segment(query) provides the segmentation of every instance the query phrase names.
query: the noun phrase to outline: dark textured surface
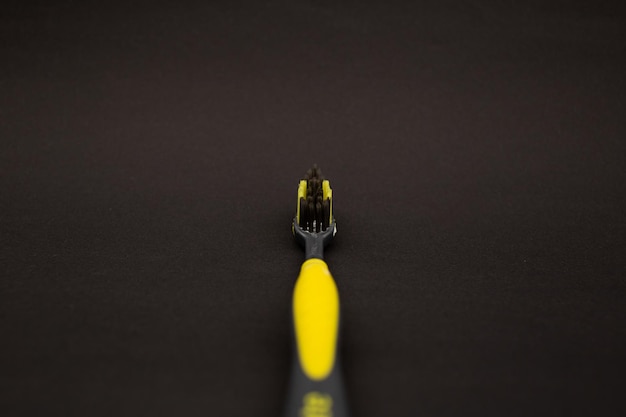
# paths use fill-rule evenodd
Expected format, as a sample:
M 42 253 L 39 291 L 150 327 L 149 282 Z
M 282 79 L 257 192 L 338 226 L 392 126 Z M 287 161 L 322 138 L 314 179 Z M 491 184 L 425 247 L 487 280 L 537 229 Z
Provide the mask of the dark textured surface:
M 339 233 L 326 258 L 338 282 L 343 304 L 345 370 L 354 416 L 625 416 L 624 389 L 626 338 L 625 276 L 626 84 L 626 21 L 624 11 L 609 3 L 534 2 L 505 6 L 495 1 L 453 2 L 419 5 L 287 1 L 221 5 L 143 5 L 15 3 L 0 13 L 0 413 L 4 416 L 58 415 L 73 416 L 276 416 L 281 408 L 288 374 L 290 293 L 303 256 L 290 234 L 298 178 L 316 161 L 333 184 Z

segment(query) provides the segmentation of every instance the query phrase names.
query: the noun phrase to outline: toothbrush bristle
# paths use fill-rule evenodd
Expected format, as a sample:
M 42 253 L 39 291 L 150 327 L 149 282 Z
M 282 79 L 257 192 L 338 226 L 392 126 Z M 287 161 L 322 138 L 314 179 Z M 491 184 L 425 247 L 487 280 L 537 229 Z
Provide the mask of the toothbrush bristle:
M 299 224 L 302 229 L 313 233 L 317 233 L 321 231 L 326 230 L 329 225 L 331 216 L 331 206 L 330 197 L 324 198 L 324 188 L 323 184 L 325 179 L 321 171 L 315 164 L 306 174 L 303 179 L 307 181 L 306 197 L 301 197 L 299 202 L 300 206 L 300 211 Z

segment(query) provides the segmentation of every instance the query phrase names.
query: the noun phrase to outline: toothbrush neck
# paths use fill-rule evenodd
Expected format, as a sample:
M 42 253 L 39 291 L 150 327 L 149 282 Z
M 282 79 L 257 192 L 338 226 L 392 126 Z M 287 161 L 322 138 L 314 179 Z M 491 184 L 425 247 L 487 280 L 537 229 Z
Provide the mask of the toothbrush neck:
M 323 259 L 324 243 L 321 239 L 305 239 L 305 256 L 306 260 L 315 258 L 319 259 Z

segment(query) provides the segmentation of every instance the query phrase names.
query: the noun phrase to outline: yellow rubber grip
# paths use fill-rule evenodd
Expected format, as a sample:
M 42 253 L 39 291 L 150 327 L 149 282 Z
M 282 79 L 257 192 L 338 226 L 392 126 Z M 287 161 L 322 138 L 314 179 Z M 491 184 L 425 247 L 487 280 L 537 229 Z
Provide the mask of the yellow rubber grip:
M 300 273 L 295 286 L 293 298 L 293 308 L 296 342 L 299 360 L 302 370 L 308 378 L 318 381 L 325 379 L 331 372 L 335 361 L 338 329 L 339 325 L 339 300 L 337 288 L 326 263 L 319 259 L 309 259 L 303 263 Z

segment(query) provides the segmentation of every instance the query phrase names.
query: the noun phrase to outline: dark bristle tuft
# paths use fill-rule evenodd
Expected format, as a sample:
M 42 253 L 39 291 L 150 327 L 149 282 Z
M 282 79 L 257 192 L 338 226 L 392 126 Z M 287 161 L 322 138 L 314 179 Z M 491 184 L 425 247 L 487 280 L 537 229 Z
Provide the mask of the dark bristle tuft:
M 302 198 L 300 202 L 300 218 L 299 225 L 304 229 L 313 233 L 317 233 L 324 230 L 329 226 L 330 210 L 330 203 L 329 199 L 324 200 L 323 195 L 323 181 L 325 180 L 319 167 L 315 164 L 312 168 L 308 170 L 304 177 L 307 182 L 306 199 Z
M 329 226 L 330 210 L 330 201 L 331 200 L 327 199 L 322 202 L 322 219 L 321 217 L 322 223 L 322 228 L 325 229 Z

